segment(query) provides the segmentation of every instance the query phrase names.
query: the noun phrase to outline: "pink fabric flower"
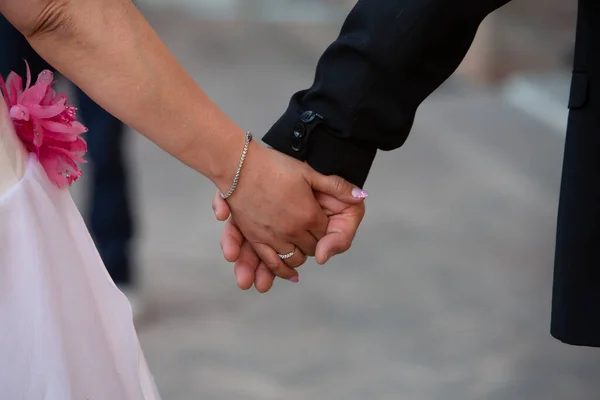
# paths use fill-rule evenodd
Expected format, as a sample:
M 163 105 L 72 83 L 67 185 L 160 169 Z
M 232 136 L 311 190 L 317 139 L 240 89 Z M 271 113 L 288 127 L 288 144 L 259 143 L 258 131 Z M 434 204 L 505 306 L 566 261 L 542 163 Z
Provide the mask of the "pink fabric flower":
M 27 82 L 24 90 L 22 78 L 12 71 L 5 82 L 0 76 L 0 86 L 17 134 L 24 144 L 27 150 L 36 154 L 51 182 L 62 188 L 76 181 L 83 174 L 76 163 L 86 163 L 83 157 L 87 150 L 86 142 L 79 136 L 88 129 L 76 120 L 76 108 L 68 104 L 68 97 L 62 93 L 56 94 L 52 87 L 54 76 L 51 71 L 45 70 L 40 73 L 35 84 L 31 86 L 31 73 L 27 64 Z

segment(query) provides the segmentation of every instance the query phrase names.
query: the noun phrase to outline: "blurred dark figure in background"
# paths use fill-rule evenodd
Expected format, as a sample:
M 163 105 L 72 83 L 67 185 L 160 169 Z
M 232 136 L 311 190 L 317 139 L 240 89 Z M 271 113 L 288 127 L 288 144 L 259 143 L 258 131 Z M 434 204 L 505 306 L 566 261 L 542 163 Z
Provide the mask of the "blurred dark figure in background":
M 129 196 L 127 171 L 123 157 L 123 143 L 124 127 L 122 123 L 95 103 L 78 88 L 75 88 L 81 118 L 89 130 L 86 139 L 88 146 L 88 153 L 92 166 L 91 195 L 88 225 L 101 256 L 113 280 L 130 299 L 135 314 L 137 308 L 133 287 L 133 276 L 130 244 L 133 234 L 133 223 Z M 29 63 L 34 81 L 38 73 L 45 69 L 52 69 L 31 47 L 25 39 L 4 17 L 0 15 L 0 73 L 5 78 L 11 70 L 24 77 L 26 73 L 24 59 Z

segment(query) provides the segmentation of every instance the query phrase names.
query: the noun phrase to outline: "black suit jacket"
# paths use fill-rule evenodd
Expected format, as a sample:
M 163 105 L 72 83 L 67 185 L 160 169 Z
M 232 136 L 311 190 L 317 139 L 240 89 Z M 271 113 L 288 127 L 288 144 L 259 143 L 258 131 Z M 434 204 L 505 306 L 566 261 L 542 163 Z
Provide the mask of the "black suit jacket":
M 409 134 L 418 105 L 455 71 L 469 49 L 479 25 L 487 15 L 508 2 L 508 0 L 360 0 L 349 14 L 336 41 L 328 47 L 318 63 L 315 80 L 311 88 L 296 93 L 291 100 L 287 111 L 264 137 L 265 142 L 280 151 L 307 162 L 315 169 L 326 174 L 337 174 L 360 186 L 364 184 L 377 150 L 392 150 L 401 146 Z M 553 336 L 569 344 L 600 347 L 600 97 L 600 7 L 595 0 L 579 0 L 579 6 L 575 58 L 569 107 L 570 111 L 566 141 L 558 218 L 551 331 Z

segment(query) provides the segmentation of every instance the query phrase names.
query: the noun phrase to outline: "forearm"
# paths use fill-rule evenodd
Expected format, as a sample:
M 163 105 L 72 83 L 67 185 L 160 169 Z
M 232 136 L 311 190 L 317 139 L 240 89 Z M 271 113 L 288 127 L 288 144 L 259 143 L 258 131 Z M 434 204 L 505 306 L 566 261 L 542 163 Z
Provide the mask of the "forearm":
M 213 103 L 175 59 L 134 5 L 129 0 L 71 0 L 63 2 L 64 6 L 54 12 L 58 15 L 31 31 L 24 30 L 31 44 L 39 54 L 82 89 L 99 104 L 118 118 L 143 134 L 163 149 L 217 183 L 223 181 L 222 185 L 231 178 L 231 173 L 235 168 L 244 140 L 243 132 Z
M 337 40 L 331 44 L 319 60 L 314 83 L 309 89 L 298 92 L 292 98 L 286 112 L 265 137 L 265 141 L 280 151 L 306 161 L 318 171 L 328 174 L 338 174 L 360 186 L 364 183 L 377 150 L 392 150 L 401 146 L 411 130 L 416 111 L 422 101 L 446 80 L 457 68 L 470 46 L 481 21 L 490 13 L 509 0 L 360 0 L 346 20 Z M 294 138 L 294 132 L 302 122 L 300 115 L 308 109 L 322 115 L 322 122 L 304 134 L 300 141 Z M 294 142 L 301 142 L 301 146 L 294 146 Z

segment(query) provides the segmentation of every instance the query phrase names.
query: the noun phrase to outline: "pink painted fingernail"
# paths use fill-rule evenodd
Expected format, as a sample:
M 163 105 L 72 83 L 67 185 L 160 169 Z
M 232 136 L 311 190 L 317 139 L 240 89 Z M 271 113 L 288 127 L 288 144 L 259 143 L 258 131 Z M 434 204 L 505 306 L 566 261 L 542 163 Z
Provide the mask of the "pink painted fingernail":
M 355 188 L 353 189 L 352 190 L 352 196 L 357 199 L 363 199 L 368 197 L 368 193 L 365 191 L 359 188 Z
M 291 277 L 289 280 L 292 282 L 297 283 L 299 282 L 299 277 L 297 276 L 293 276 L 295 277 Z

